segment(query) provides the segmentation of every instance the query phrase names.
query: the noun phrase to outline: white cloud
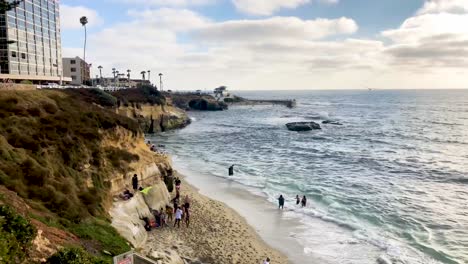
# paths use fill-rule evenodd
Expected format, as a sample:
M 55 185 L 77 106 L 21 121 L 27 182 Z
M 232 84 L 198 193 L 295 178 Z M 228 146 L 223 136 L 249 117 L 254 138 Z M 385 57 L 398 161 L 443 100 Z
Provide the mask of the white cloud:
M 412 17 L 406 19 L 400 27 L 396 29 L 384 31 L 382 35 L 394 41 L 387 49 L 386 53 L 392 55 L 394 64 L 420 70 L 423 68 L 455 68 L 468 66 L 468 26 L 468 1 L 464 0 L 434 0 L 426 2 L 422 8 Z
M 286 8 L 292 9 L 310 2 L 310 0 L 232 0 L 233 3 L 238 10 L 245 13 L 255 15 L 270 15 L 281 9 Z
M 429 14 L 446 12 L 447 13 L 454 13 L 459 14 L 468 13 L 468 1 L 466 0 L 429 0 L 431 1 L 426 1 L 424 5 L 418 12 L 418 14 Z
M 182 9 L 162 8 L 160 9 L 132 10 L 129 11 L 128 14 L 135 19 L 144 23 L 156 26 L 157 27 L 170 30 L 181 31 L 186 31 L 202 27 L 208 24 L 211 20 L 196 13 L 187 9 Z
M 110 76 L 113 67 L 123 71 L 130 68 L 134 77 L 143 70 L 165 73 L 166 89 L 202 89 L 225 85 L 235 89 L 290 89 L 333 88 L 362 88 L 366 86 L 389 88 L 439 88 L 468 86 L 465 76 L 468 72 L 468 32 L 463 25 L 468 25 L 468 19 L 465 14 L 445 5 L 437 12 L 428 1 L 415 15 L 403 21 L 400 27 L 382 32 L 382 37 L 389 41 L 352 38 L 358 27 L 355 21 L 349 18 L 305 20 L 293 17 L 276 17 L 261 19 L 237 20 L 218 22 L 186 9 L 146 9 L 128 12 L 129 22 L 113 25 L 90 35 L 88 55 L 94 65 L 104 65 L 104 74 Z M 78 45 L 75 49 L 64 48 L 64 54 L 83 53 Z M 156 82 L 156 75 L 151 75 Z M 441 1 L 430 1 L 437 4 Z
M 212 4 L 217 2 L 219 0 L 115 0 L 125 3 L 142 6 L 144 7 L 153 6 L 177 7 L 185 7 L 190 6 L 207 5 Z
M 87 16 L 89 22 L 86 26 L 91 27 L 97 26 L 103 23 L 103 19 L 100 16 L 97 11 L 83 6 L 71 6 L 62 4 L 60 7 L 61 28 L 66 30 L 67 29 L 78 29 L 82 27 L 79 20 L 83 16 Z
M 288 39 L 305 40 L 312 40 L 321 39 L 329 36 L 343 34 L 350 34 L 354 33 L 358 30 L 358 26 L 354 20 L 344 17 L 337 19 L 325 19 L 305 20 L 295 17 L 272 17 L 272 18 L 257 20 L 236 20 L 210 24 L 202 28 L 194 33 L 198 40 L 205 41 L 225 43 L 230 42 L 261 42 Z

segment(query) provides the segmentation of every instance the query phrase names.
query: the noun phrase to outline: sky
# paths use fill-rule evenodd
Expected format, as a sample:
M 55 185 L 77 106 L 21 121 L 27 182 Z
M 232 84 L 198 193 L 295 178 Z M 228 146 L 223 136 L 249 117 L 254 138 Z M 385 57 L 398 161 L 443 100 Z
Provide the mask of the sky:
M 112 67 L 124 73 L 130 68 L 132 78 L 139 78 L 142 71 L 151 71 L 151 81 L 159 83 L 158 73 L 163 73 L 164 89 L 181 90 L 211 89 L 223 85 L 233 90 L 365 89 L 429 89 L 468 88 L 468 0 L 98 0 L 61 0 L 61 20 L 63 57 L 83 56 L 84 29 L 79 22 L 80 16 L 88 16 L 88 26 L 87 61 L 92 64 L 93 75 L 98 74 L 97 66 L 103 66 L 103 76 L 112 76 Z

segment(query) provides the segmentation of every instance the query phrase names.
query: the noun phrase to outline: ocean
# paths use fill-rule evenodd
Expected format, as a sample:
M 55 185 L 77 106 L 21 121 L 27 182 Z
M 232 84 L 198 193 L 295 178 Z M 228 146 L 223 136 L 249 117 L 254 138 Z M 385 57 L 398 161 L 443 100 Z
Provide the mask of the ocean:
M 297 99 L 297 108 L 289 109 L 282 106 L 233 106 L 226 112 L 190 112 L 193 123 L 185 129 L 156 135 L 154 141 L 165 146 L 172 155 L 176 168 L 188 173 L 201 174 L 234 182 L 246 190 L 271 202 L 271 207 L 276 208 L 279 194 L 286 196 L 286 207 L 282 217 L 297 219 L 302 227 L 298 232 L 288 234 L 299 242 L 304 253 L 327 263 L 427 263 L 468 263 L 468 90 L 356 90 L 352 91 L 286 91 L 236 92 L 235 94 L 253 99 Z M 323 125 L 321 131 L 293 132 L 286 130 L 285 123 L 297 121 L 314 121 L 320 123 L 325 120 L 340 121 L 343 125 Z M 295 206 L 295 195 L 306 195 L 309 203 L 305 209 Z M 228 167 L 235 163 L 235 176 L 228 176 Z M 324 245 L 336 245 L 335 251 L 320 245 L 322 241 Z M 366 254 L 366 248 L 379 254 Z M 345 252 L 356 251 L 354 245 L 359 245 L 359 252 Z

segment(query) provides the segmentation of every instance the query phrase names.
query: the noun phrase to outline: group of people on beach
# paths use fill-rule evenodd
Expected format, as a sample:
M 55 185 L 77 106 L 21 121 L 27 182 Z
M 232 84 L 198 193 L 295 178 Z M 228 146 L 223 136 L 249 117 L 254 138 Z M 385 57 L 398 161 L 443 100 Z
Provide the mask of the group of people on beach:
M 296 195 L 295 201 L 296 199 L 296 205 L 302 204 L 301 205 L 302 207 L 306 207 L 307 205 L 307 199 L 305 195 L 302 198 L 302 199 L 298 196 L 300 195 Z M 285 199 L 283 196 L 284 195 L 280 195 L 278 199 L 279 205 L 279 209 L 284 209 Z
M 151 231 L 152 228 L 159 227 L 168 227 L 170 221 L 174 221 L 173 227 L 177 227 L 180 228 L 180 224 L 183 220 L 188 228 L 190 224 L 190 199 L 187 194 L 184 198 L 183 203 L 180 202 L 180 198 L 181 180 L 177 177 L 174 181 L 176 188 L 176 196 L 171 200 L 172 206 L 168 205 L 164 208 L 156 209 L 150 209 L 154 219 L 150 219 L 147 217 L 140 218 L 145 222 L 144 226 L 147 231 Z M 139 191 L 143 193 L 145 189 L 141 186 L 139 186 L 138 180 L 138 176 L 135 174 L 132 178 L 132 186 L 135 192 Z M 127 188 L 120 197 L 125 200 L 129 199 L 134 196 Z
M 157 146 L 151 143 L 151 141 L 147 141 L 147 144 L 146 144 L 150 149 L 153 152 L 155 152 L 162 155 L 167 155 L 167 152 L 165 150 L 161 150 L 160 148 L 164 148 L 165 146 L 160 144 Z

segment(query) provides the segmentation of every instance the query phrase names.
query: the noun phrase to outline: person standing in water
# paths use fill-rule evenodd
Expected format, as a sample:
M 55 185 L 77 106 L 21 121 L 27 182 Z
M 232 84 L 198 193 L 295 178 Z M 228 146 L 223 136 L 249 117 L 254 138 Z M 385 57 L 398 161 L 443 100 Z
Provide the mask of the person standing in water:
M 307 203 L 307 199 L 305 195 L 304 195 L 301 202 L 302 206 L 302 207 L 306 207 Z
M 279 205 L 279 209 L 284 209 L 284 204 L 285 200 L 283 196 L 281 194 L 279 198 L 278 197 Z
M 298 196 L 300 195 L 296 195 L 296 205 L 299 205 L 301 201 L 300 197 Z
M 234 174 L 234 165 L 233 165 L 229 167 L 228 172 L 229 176 L 233 176 Z

